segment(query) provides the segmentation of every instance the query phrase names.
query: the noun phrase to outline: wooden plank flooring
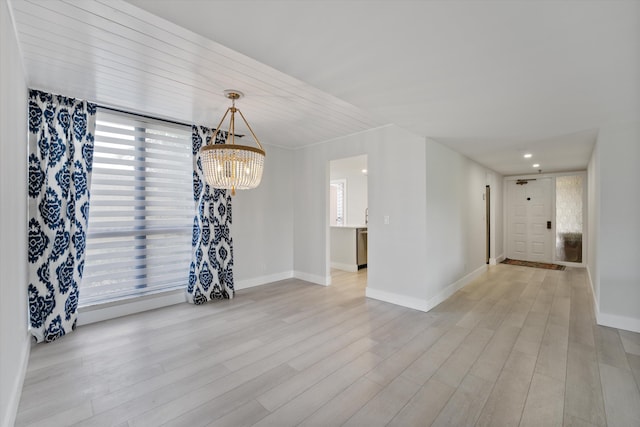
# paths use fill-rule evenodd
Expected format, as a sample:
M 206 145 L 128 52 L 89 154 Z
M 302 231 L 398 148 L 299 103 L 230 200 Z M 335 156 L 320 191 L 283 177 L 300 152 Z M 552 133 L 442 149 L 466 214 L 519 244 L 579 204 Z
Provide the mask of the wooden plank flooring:
M 327 288 L 292 279 L 240 291 L 234 300 L 198 306 L 182 304 L 86 326 L 55 343 L 33 346 L 16 424 L 20 426 L 312 426 L 640 426 L 640 334 L 595 325 L 591 297 L 584 270 L 569 268 L 563 272 L 500 264 L 426 314 L 364 297 L 366 270 L 355 273 L 334 272 L 333 285 Z

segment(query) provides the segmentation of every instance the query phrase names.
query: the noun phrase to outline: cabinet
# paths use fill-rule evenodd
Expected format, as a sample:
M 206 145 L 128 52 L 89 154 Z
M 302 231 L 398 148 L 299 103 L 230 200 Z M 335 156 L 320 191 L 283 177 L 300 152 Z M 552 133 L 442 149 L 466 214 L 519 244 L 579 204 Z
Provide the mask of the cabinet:
M 347 226 L 330 226 L 330 241 L 331 239 L 330 251 L 331 267 L 337 269 L 354 272 L 367 266 L 367 227 Z

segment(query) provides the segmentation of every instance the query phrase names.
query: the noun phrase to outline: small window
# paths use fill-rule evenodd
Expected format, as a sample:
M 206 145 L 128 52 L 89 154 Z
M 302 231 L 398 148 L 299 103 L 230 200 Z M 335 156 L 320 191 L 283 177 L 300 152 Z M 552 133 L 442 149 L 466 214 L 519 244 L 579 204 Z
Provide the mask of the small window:
M 192 185 L 192 171 L 191 128 L 99 109 L 97 113 L 93 169 L 91 179 L 91 197 L 84 273 L 80 293 L 80 305 L 83 306 L 184 287 L 188 278 L 191 255 L 191 239 L 193 219 L 195 212 Z
M 330 225 L 344 225 L 346 216 L 346 205 L 345 201 L 346 193 L 346 180 L 342 179 L 337 180 L 332 180 L 330 183 Z

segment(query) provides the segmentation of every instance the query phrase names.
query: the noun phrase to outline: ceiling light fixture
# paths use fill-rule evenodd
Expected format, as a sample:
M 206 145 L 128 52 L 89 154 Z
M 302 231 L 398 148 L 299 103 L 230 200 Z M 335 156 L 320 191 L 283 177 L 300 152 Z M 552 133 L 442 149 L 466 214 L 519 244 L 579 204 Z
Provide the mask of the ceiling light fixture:
M 235 107 L 235 101 L 243 96 L 241 92 L 234 90 L 225 90 L 224 93 L 226 97 L 232 100 L 232 106 L 227 109 L 216 129 L 211 139 L 211 143 L 202 147 L 201 152 L 202 166 L 207 183 L 214 188 L 223 189 L 231 189 L 231 194 L 235 196 L 235 190 L 254 189 L 260 184 L 264 167 L 265 151 L 241 111 Z M 248 146 L 235 144 L 235 115 L 237 111 L 255 140 L 257 147 Z M 231 113 L 227 139 L 224 144 L 215 144 L 216 137 L 220 130 L 223 123 L 230 111 Z
M 540 167 L 540 164 L 536 163 L 537 164 L 533 164 L 532 167 L 536 168 Z
M 532 156 L 532 154 L 531 153 L 527 153 L 522 157 L 527 158 L 531 158 Z

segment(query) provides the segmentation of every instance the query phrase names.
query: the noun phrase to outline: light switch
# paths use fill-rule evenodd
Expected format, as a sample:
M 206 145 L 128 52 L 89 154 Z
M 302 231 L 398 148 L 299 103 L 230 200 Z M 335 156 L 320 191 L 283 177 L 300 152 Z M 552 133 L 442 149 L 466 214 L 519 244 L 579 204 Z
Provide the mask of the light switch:
M 387 215 L 385 215 L 384 218 L 384 223 L 385 225 L 389 225 L 390 223 L 390 217 Z

